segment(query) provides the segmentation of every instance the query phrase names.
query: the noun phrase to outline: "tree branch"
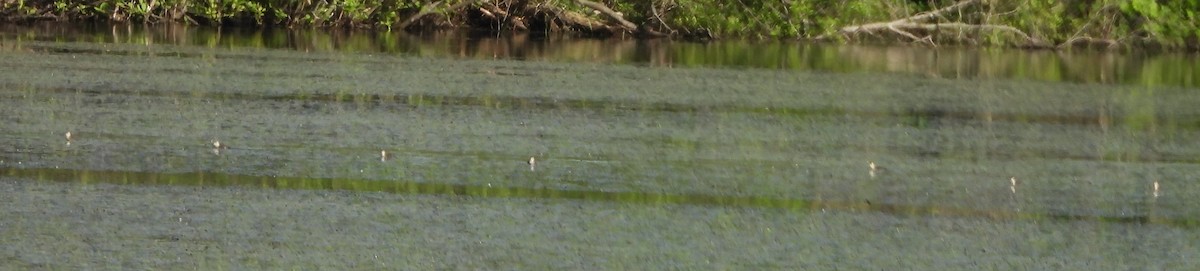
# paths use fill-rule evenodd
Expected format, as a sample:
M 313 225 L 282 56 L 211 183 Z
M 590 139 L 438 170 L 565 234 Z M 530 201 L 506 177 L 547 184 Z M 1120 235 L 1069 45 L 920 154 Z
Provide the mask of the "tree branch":
M 444 1 L 438 1 L 422 7 L 420 11 L 403 22 L 399 27 L 400 29 L 404 29 L 413 23 L 414 23 L 423 17 L 436 12 L 436 9 L 430 7 L 435 7 L 442 4 Z M 457 10 L 463 8 L 468 5 L 473 4 L 479 0 L 464 0 L 449 7 L 448 10 Z
M 980 4 L 980 0 L 965 0 L 943 8 L 887 22 L 880 22 L 842 27 L 836 34 L 847 35 L 858 33 L 871 33 L 885 29 L 917 41 L 924 41 L 925 39 L 919 38 L 909 32 L 919 30 L 929 32 L 934 32 L 946 30 L 969 31 L 996 31 L 1010 33 L 1025 39 L 1029 46 L 1046 46 L 1043 42 L 1014 27 L 1004 25 L 982 24 L 968 24 L 959 22 L 947 23 L 925 23 L 940 17 L 947 13 L 956 12 L 971 6 Z M 828 34 L 819 36 L 814 39 L 821 40 L 828 38 Z M 927 43 L 934 45 L 931 38 Z
M 962 1 L 940 9 L 915 15 L 905 18 L 893 21 L 894 22 L 900 21 L 913 22 L 925 22 L 942 16 L 942 14 L 956 12 L 969 6 L 980 3 L 978 0 L 968 0 L 966 1 Z
M 595 2 L 586 0 L 576 0 L 577 3 L 597 11 L 605 15 L 619 24 L 624 30 L 631 32 L 637 30 L 637 25 L 623 18 L 621 14 L 615 11 L 600 3 Z

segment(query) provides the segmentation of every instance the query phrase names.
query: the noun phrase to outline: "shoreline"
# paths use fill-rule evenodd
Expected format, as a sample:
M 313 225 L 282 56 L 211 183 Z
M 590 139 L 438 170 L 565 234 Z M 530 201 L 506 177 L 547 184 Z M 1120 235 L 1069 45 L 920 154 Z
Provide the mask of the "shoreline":
M 212 5 L 170 0 L 158 2 L 124 1 L 113 4 L 60 3 L 52 1 L 25 1 L 0 5 L 0 20 L 25 23 L 43 21 L 120 23 L 180 23 L 194 25 L 253 27 L 281 26 L 289 28 L 306 27 L 358 29 L 387 32 L 402 31 L 417 33 L 433 30 L 464 29 L 494 33 L 559 33 L 587 37 L 652 39 L 664 38 L 691 41 L 731 39 L 788 40 L 859 44 L 867 43 L 910 44 L 933 47 L 951 45 L 1052 49 L 1097 48 L 1112 50 L 1143 49 L 1178 51 L 1200 51 L 1200 20 L 1199 15 L 1180 11 L 1200 9 L 1187 1 L 1159 4 L 1152 2 L 1133 5 L 1117 1 L 1101 1 L 1089 7 L 1078 7 L 1060 2 L 1029 4 L 1000 4 L 977 0 L 949 1 L 936 6 L 917 2 L 860 4 L 830 7 L 807 1 L 784 1 L 748 5 L 706 1 L 658 3 L 650 4 L 634 1 L 539 1 L 517 2 L 486 0 L 464 1 L 331 1 L 326 3 L 277 6 L 270 2 L 247 0 L 224 0 Z

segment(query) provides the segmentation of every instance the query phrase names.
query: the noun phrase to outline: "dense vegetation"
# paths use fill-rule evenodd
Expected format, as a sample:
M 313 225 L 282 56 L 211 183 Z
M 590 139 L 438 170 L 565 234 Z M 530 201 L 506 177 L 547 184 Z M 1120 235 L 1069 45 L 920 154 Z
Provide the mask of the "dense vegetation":
M 668 36 L 692 39 L 735 37 L 919 43 L 932 45 L 945 44 L 968 44 L 1043 47 L 1059 46 L 1144 47 L 1200 49 L 1200 0 L 892 0 L 876 1 L 854 0 L 662 0 L 641 1 L 621 0 L 387 0 L 103 0 L 82 1 L 62 0 L 0 0 L 0 17 L 10 21 L 61 20 L 98 20 L 114 22 L 180 22 L 193 24 L 310 26 L 417 30 L 435 28 L 468 28 L 492 31 L 514 31 L 571 32 L 586 35 L 630 35 L 644 37 Z

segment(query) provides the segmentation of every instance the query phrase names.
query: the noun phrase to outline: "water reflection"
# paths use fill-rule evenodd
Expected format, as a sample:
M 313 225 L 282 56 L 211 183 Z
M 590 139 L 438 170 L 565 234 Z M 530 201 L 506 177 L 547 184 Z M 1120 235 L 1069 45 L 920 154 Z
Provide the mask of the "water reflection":
M 1085 50 L 1063 51 L 1035 51 L 1000 49 L 852 46 L 740 40 L 705 43 L 674 42 L 666 40 L 600 40 L 526 34 L 494 36 L 455 32 L 414 35 L 403 32 L 348 31 L 336 29 L 306 30 L 213 28 L 181 25 L 115 25 L 45 24 L 25 26 L 10 25 L 0 26 L 0 50 L 25 50 L 22 41 L 40 40 L 143 44 L 147 46 L 176 44 L 226 48 L 234 47 L 283 48 L 307 52 L 375 53 L 474 59 L 511 59 L 619 63 L 665 67 L 739 67 L 846 72 L 892 72 L 924 75 L 933 78 L 1008 78 L 1087 83 L 1200 87 L 1200 53 L 1109 52 Z

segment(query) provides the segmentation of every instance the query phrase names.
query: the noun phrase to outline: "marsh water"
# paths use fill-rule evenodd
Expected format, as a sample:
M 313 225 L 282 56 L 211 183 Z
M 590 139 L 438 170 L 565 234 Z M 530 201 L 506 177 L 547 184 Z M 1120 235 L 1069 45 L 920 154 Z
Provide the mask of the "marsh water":
M 591 40 L 529 35 L 496 37 L 456 33 L 417 35 L 314 31 L 245 31 L 179 27 L 6 27 L 0 40 L 0 238 L 3 269 L 676 269 L 896 270 L 901 269 L 1183 269 L 1200 265 L 1200 101 L 1198 58 L 1195 54 L 850 46 L 762 42 L 687 43 L 663 41 Z

